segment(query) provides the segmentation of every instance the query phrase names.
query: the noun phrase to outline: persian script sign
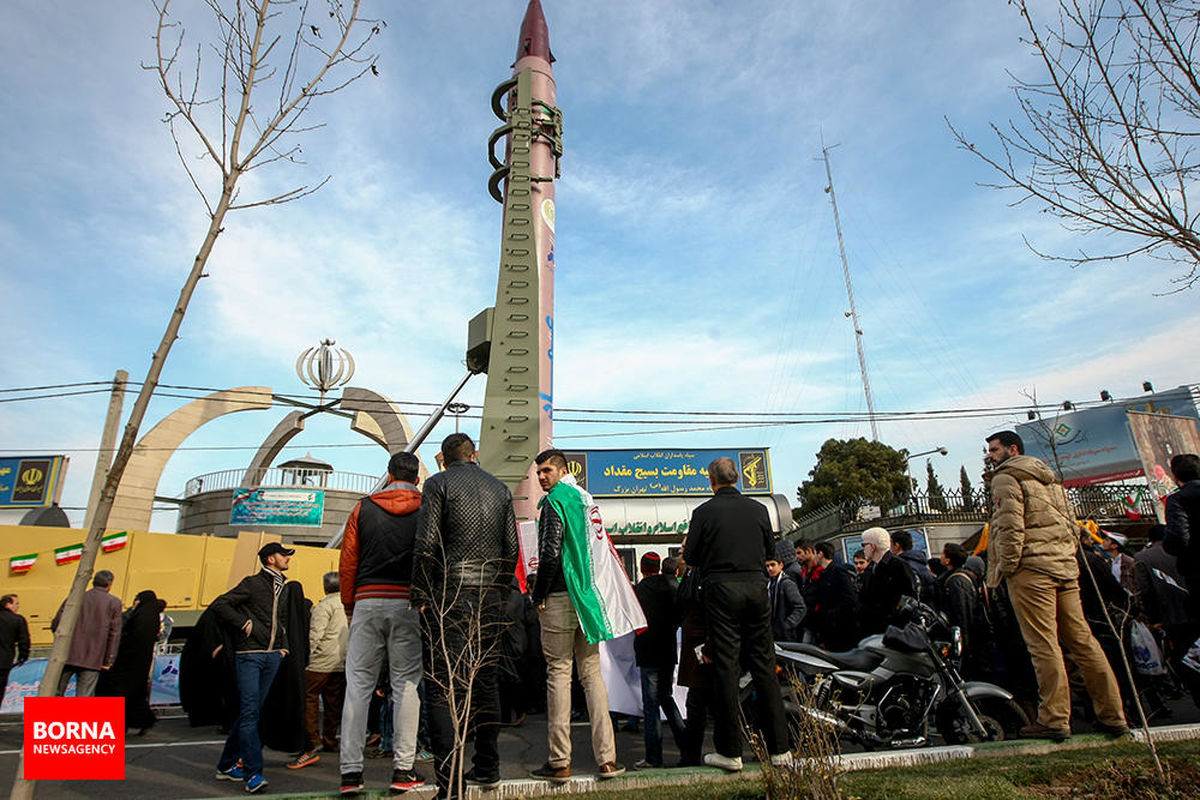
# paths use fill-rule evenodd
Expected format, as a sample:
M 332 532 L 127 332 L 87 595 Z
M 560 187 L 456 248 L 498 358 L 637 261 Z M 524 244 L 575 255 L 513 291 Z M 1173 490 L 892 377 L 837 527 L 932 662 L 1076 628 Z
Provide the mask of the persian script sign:
M 731 458 L 738 470 L 737 489 L 746 494 L 772 494 L 769 464 L 769 452 L 767 448 L 742 449 L 589 450 L 566 453 L 569 468 L 581 486 L 595 497 L 613 497 L 636 496 L 656 497 L 685 495 L 703 496 L 712 492 L 708 477 L 708 464 L 717 457 Z

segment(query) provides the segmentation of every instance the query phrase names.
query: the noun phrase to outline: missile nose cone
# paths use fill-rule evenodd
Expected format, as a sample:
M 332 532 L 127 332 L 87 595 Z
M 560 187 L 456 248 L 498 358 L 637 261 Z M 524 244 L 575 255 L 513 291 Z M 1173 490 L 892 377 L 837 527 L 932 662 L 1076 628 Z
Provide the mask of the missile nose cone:
M 518 61 L 522 58 L 528 56 L 538 56 L 553 64 L 554 58 L 550 50 L 548 27 L 539 0 L 530 0 L 520 30 L 516 57 Z

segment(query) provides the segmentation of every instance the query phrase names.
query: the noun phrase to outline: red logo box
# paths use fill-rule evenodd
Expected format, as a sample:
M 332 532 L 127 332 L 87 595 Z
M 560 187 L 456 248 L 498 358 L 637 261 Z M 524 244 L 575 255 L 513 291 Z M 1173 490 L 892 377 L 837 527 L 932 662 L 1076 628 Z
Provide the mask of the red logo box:
M 124 698 L 54 698 L 30 697 L 24 699 L 24 778 L 28 780 L 47 779 L 100 779 L 123 780 L 125 776 L 125 711 Z

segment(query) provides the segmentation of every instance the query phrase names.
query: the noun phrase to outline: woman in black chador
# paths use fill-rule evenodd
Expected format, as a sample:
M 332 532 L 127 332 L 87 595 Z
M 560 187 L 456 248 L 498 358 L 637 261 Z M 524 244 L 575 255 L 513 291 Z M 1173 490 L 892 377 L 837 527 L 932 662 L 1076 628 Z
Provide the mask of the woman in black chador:
M 156 717 L 149 704 L 150 674 L 154 656 L 154 648 L 160 625 L 159 602 L 153 590 L 144 590 L 137 595 L 131 608 L 124 613 L 120 644 L 115 662 L 109 670 L 101 673 L 97 688 L 97 696 L 121 697 L 125 699 L 125 723 L 127 728 L 138 729 L 140 736 L 156 723 Z

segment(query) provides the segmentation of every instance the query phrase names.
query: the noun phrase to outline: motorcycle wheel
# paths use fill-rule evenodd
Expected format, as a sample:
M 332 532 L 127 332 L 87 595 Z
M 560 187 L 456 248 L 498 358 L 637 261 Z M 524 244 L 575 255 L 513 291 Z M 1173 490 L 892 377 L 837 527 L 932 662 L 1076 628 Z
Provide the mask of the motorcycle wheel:
M 953 745 L 984 741 L 1000 741 L 1016 737 L 1021 727 L 1028 722 L 1025 712 L 1013 701 L 1000 698 L 982 698 L 974 703 L 978 715 L 988 735 L 981 737 L 959 704 L 952 700 L 945 702 L 939 709 L 936 716 L 937 729 L 947 743 Z

